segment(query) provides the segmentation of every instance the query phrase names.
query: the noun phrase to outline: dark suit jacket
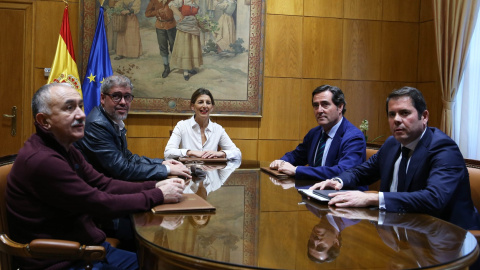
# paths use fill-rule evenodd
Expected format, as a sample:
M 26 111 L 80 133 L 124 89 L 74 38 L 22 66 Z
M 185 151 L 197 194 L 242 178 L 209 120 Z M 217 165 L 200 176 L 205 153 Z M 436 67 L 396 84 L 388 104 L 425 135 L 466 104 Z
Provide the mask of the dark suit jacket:
M 162 163 L 164 159 L 150 158 L 133 154 L 127 149 L 126 132 L 125 128 L 120 135 L 117 132 L 112 121 L 107 116 L 103 109 L 99 106 L 93 108 L 86 119 L 85 126 L 85 136 L 74 144 L 76 148 L 80 150 L 87 161 L 98 171 L 108 176 L 123 180 L 130 181 L 161 180 L 167 178 L 167 169 Z
M 382 225 L 376 225 L 377 230 L 383 242 L 391 248 L 399 253 L 397 257 L 411 258 L 411 264 L 423 267 L 441 264 L 458 259 L 461 252 L 463 240 L 466 236 L 466 231 L 460 230 L 451 231 L 451 224 L 431 219 L 406 217 L 402 214 L 390 213 L 386 213 L 386 218 Z M 402 257 L 402 253 L 409 254 Z M 424 247 L 428 244 L 429 248 Z M 391 260 L 395 260 L 394 256 Z
M 353 169 L 345 171 L 339 176 L 344 182 L 344 190 L 360 185 L 368 185 L 381 178 L 380 191 L 384 192 L 386 210 L 392 212 L 420 212 L 429 214 L 453 223 L 465 229 L 478 229 L 480 224 L 480 217 L 472 202 L 468 173 L 464 160 L 455 142 L 445 134 L 436 128 L 427 127 L 424 135 L 417 145 L 410 159 L 407 175 L 407 182 L 403 191 L 388 193 L 394 169 L 394 163 L 399 156 L 401 144 L 391 135 L 376 154 L 372 156 L 369 160 Z
M 343 116 L 343 120 L 336 133 L 331 143 L 326 159 L 325 166 L 314 167 L 305 165 L 310 164 L 314 164 L 315 152 L 323 130 L 322 126 L 318 126 L 310 130 L 304 138 L 303 142 L 293 151 L 287 153 L 280 159 L 286 161 L 297 167 L 295 177 L 297 179 L 315 179 L 316 181 L 328 179 L 336 176 L 345 170 L 355 167 L 365 161 L 366 157 L 366 143 L 363 133 Z

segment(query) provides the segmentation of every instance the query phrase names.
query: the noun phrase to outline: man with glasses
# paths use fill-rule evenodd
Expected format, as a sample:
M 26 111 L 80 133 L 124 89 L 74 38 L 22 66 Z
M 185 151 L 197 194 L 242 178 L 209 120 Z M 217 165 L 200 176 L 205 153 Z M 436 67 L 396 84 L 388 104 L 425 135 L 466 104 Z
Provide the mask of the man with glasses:
M 180 162 L 173 160 L 168 161 L 157 158 L 150 158 L 131 153 L 127 148 L 126 131 L 124 121 L 127 117 L 129 109 L 134 97 L 132 93 L 133 85 L 127 77 L 120 75 L 113 75 L 104 79 L 101 89 L 100 105 L 92 109 L 85 120 L 85 133 L 83 138 L 75 143 L 75 147 L 80 151 L 88 162 L 98 171 L 103 173 L 107 176 L 127 181 L 163 180 L 169 175 L 175 175 L 186 179 L 191 178 L 190 170 Z M 112 220 L 97 220 L 97 224 L 110 236 L 119 238 L 124 249 L 133 250 L 134 246 L 134 238 L 129 217 Z
M 166 160 L 155 158 L 150 158 L 133 154 L 127 149 L 126 130 L 123 120 L 127 118 L 129 109 L 134 97 L 132 93 L 133 86 L 131 82 L 127 77 L 119 75 L 114 75 L 105 79 L 101 88 L 101 105 L 92 109 L 86 120 L 84 138 L 76 143 L 75 145 L 82 153 L 88 162 L 92 164 L 94 168 L 108 176 L 128 181 L 134 181 L 157 180 L 165 179 L 168 175 L 174 175 L 186 178 L 191 178 L 190 172 L 186 166 L 179 162 L 174 160 L 164 161 Z

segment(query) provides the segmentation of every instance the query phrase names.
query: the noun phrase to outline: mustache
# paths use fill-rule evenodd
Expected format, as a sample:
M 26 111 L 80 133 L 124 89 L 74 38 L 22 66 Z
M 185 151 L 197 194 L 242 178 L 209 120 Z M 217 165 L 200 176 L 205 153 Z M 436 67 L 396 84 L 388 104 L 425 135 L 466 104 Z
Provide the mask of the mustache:
M 82 119 L 77 119 L 70 125 L 73 126 L 80 125 L 84 124 L 84 120 Z

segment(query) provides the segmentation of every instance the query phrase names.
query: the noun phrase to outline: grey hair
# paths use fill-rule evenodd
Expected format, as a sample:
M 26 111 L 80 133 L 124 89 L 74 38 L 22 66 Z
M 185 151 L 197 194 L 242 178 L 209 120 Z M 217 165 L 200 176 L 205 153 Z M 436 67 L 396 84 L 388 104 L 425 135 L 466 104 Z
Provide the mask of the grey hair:
M 35 119 L 37 114 L 40 113 L 44 113 L 48 115 L 52 113 L 51 112 L 49 105 L 51 98 L 51 88 L 59 86 L 62 86 L 72 88 L 71 84 L 65 83 L 52 83 L 44 85 L 37 90 L 32 99 L 31 106 L 32 106 L 33 118 Z
M 116 86 L 125 87 L 129 87 L 133 92 L 133 85 L 130 80 L 130 79 L 125 76 L 121 75 L 113 75 L 104 79 L 104 81 L 101 86 L 101 93 L 105 94 L 109 94 L 110 89 Z

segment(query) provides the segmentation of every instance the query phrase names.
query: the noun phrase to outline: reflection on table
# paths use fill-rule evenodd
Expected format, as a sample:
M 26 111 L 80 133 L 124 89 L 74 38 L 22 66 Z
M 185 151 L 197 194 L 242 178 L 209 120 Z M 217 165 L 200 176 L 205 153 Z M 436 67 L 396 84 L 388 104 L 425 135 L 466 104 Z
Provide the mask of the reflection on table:
M 207 170 L 204 179 L 194 179 L 189 188 L 190 192 L 202 193 L 207 200 L 218 209 L 214 214 L 197 213 L 161 215 L 148 212 L 136 214 L 133 218 L 139 244 L 139 258 L 143 269 L 243 269 L 249 268 L 290 269 L 393 269 L 440 267 L 462 268 L 474 262 L 478 256 L 477 241 L 471 234 L 454 225 L 427 215 L 386 213 L 366 208 L 349 209 L 331 208 L 302 197 L 294 188 L 284 189 L 288 184 L 284 185 L 259 170 L 259 163 L 254 167 L 250 161 L 244 164 L 228 164 L 221 168 Z
M 193 179 L 187 182 L 185 187 L 184 193 L 195 193 L 203 198 L 206 198 L 210 192 L 214 191 L 220 188 L 230 176 L 241 164 L 241 160 L 234 160 L 224 163 L 211 163 L 213 164 L 203 163 L 200 164 L 196 163 L 191 163 L 186 165 L 189 167 L 193 175 Z

